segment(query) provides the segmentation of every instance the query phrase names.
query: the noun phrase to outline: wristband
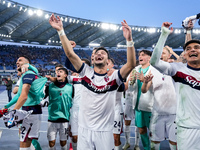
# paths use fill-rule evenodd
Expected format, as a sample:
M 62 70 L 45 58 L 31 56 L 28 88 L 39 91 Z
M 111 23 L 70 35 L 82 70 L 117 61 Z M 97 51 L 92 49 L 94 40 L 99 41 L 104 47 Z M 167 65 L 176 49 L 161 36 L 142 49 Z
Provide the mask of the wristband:
M 132 41 L 126 41 L 127 45 L 127 47 L 133 47 L 134 46 L 134 42 Z
M 191 34 L 191 30 L 184 29 L 184 33 L 187 34 Z
M 63 29 L 59 31 L 57 31 L 59 36 L 61 36 L 65 35 L 65 33 Z
M 187 30 L 186 33 L 187 34 L 191 34 L 191 30 Z

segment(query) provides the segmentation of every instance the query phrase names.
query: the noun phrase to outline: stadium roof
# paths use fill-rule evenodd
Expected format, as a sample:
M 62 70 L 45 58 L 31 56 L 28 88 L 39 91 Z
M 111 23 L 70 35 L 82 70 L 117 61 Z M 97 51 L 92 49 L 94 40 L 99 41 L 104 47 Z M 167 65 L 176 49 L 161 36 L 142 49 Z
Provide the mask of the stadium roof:
M 25 41 L 28 43 L 33 43 L 53 45 L 61 45 L 59 39 L 57 32 L 49 24 L 48 20 L 52 12 L 41 10 L 28 6 L 9 0 L 0 0 L 0 40 L 12 41 L 17 42 Z M 54 13 L 55 15 L 59 15 L 63 21 L 64 29 L 69 39 L 74 41 L 82 47 L 91 46 L 99 46 L 99 45 L 107 47 L 125 47 L 126 43 L 125 39 L 124 39 L 120 24 L 116 24 L 104 23 L 102 22 L 69 16 L 65 14 L 60 14 Z M 154 47 L 159 37 L 160 33 L 160 27 L 136 26 L 130 25 L 132 29 L 133 39 L 135 43 L 135 48 L 145 48 Z M 178 48 L 183 45 L 185 39 L 185 35 L 182 28 L 175 28 L 174 33 L 170 35 L 168 39 L 166 44 L 174 48 Z M 193 29 L 193 39 L 200 39 L 200 29 Z

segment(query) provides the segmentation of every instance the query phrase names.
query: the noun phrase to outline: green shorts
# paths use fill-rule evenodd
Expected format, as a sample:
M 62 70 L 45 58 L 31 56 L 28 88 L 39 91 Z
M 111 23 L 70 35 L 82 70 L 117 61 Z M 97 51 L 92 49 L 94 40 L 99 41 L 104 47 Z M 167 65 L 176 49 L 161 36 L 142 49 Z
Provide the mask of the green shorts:
M 135 126 L 139 127 L 140 128 L 145 127 L 149 128 L 151 116 L 151 112 L 148 112 L 139 110 L 135 110 Z

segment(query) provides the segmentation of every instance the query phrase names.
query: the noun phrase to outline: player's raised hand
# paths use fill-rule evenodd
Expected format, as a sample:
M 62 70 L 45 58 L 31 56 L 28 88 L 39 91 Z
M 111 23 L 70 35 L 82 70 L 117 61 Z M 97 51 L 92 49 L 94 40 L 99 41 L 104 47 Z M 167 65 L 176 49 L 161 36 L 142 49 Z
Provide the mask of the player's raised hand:
M 136 79 L 139 79 L 142 83 L 144 80 L 144 75 L 142 70 L 141 73 L 137 72 L 136 73 Z
M 21 66 L 21 72 L 22 74 L 26 72 L 27 71 L 28 71 L 29 64 L 25 64 Z
M 144 76 L 144 82 L 146 83 L 150 82 L 153 78 L 153 76 L 150 70 L 148 74 L 149 75 Z
M 52 14 L 49 20 L 50 25 L 55 29 L 58 31 L 59 31 L 63 29 L 63 25 L 62 21 L 58 15 L 57 18 L 56 18 L 54 14 Z
M 169 22 L 163 22 L 162 27 L 165 27 L 169 29 L 171 34 L 173 32 L 173 27 L 170 28 L 170 27 L 173 24 Z M 170 29 L 169 28 L 170 28 Z
M 125 22 L 121 22 L 122 25 L 123 35 L 127 41 L 132 41 L 132 32 L 131 28 L 130 28 L 125 20 L 122 20 Z
M 76 45 L 75 41 L 70 41 L 70 45 L 71 43 L 72 48 L 76 47 Z
M 193 29 L 194 25 L 191 19 L 188 21 L 188 25 L 186 29 L 191 30 Z

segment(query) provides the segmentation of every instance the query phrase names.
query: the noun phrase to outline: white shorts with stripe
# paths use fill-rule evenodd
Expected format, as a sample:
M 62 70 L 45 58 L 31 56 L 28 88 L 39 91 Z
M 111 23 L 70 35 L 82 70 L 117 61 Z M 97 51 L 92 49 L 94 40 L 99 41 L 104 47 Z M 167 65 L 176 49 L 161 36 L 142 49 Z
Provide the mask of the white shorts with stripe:
M 151 118 L 150 129 L 150 137 L 152 141 L 162 141 L 166 139 L 168 139 L 173 142 L 176 142 L 177 140 L 176 134 L 177 127 L 175 122 L 176 116 L 177 115 L 158 115 L 152 114 Z
M 31 114 L 30 116 L 24 119 L 21 126 L 20 135 L 20 140 L 21 142 L 25 142 L 27 138 L 34 139 L 38 139 L 39 135 L 39 132 L 41 124 L 41 114 Z
M 125 104 L 124 116 L 125 120 L 132 120 L 136 117 L 135 116 L 134 110 L 131 105 Z
M 114 150 L 114 139 L 112 131 L 94 131 L 83 128 L 79 126 L 78 133 L 78 144 L 77 149 L 80 150 Z
M 59 133 L 60 142 L 61 141 L 66 141 L 67 139 L 68 128 L 69 124 L 68 122 L 60 123 L 48 122 L 48 126 L 47 135 L 48 140 L 51 141 L 55 140 L 57 136 L 57 133 Z
M 123 122 L 123 113 L 121 108 L 117 108 L 116 110 L 115 108 L 115 112 L 114 123 L 113 134 L 120 134 L 122 132 Z

